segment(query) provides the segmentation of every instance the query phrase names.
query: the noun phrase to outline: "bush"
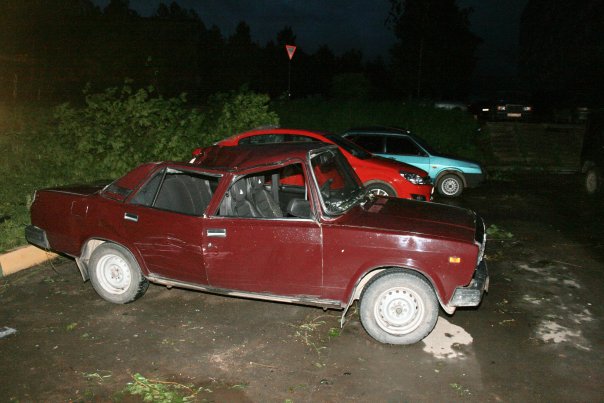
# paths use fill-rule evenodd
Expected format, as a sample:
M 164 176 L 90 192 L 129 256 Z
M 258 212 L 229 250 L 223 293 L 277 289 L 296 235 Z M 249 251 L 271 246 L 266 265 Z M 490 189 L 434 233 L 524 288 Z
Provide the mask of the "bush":
M 214 96 L 203 110 L 187 107 L 185 96 L 164 100 L 150 87 L 134 90 L 128 81 L 122 88 L 110 88 L 98 94 L 85 93 L 85 105 L 81 109 L 65 103 L 49 114 L 47 109 L 37 110 L 24 108 L 12 110 L 0 107 L 0 152 L 8 158 L 0 158 L 0 169 L 9 174 L 0 178 L 0 252 L 25 243 L 23 232 L 24 226 L 29 223 L 28 207 L 35 189 L 72 183 L 116 178 L 140 163 L 156 160 L 188 160 L 194 148 L 207 145 L 226 136 L 264 124 L 278 124 L 278 116 L 268 110 L 268 96 L 256 94 L 247 90 Z
M 279 118 L 275 112 L 269 111 L 269 105 L 270 99 L 268 95 L 262 94 L 257 94 L 243 87 L 239 92 L 220 93 L 210 97 L 206 123 L 206 130 L 207 136 L 206 140 L 217 141 L 231 135 L 257 127 L 262 126 L 279 125 Z
M 72 165 L 82 177 L 99 176 L 115 177 L 122 174 L 132 167 L 149 160 L 182 159 L 196 142 L 196 134 L 200 132 L 203 121 L 202 115 L 198 112 L 185 107 L 186 100 L 184 95 L 178 98 L 166 99 L 155 96 L 153 87 L 143 88 L 135 91 L 127 84 L 120 89 L 116 87 L 110 88 L 99 94 L 86 94 L 86 108 L 77 109 L 68 104 L 63 104 L 56 109 L 55 117 L 58 121 L 57 133 L 63 140 L 64 149 L 71 151 L 62 155 L 66 165 Z
M 83 177 L 115 177 L 144 162 L 152 160 L 180 160 L 187 159 L 192 149 L 210 144 L 226 136 L 263 124 L 278 124 L 277 114 L 268 111 L 269 97 L 246 90 L 225 94 L 217 94 L 211 98 L 205 112 L 187 107 L 185 94 L 177 98 L 165 99 L 156 95 L 152 86 L 134 91 L 128 82 L 120 89 L 115 87 L 98 94 L 86 94 L 86 108 L 77 109 L 66 103 L 57 108 L 55 116 L 58 121 L 58 134 L 65 149 L 71 151 L 62 155 L 65 165 L 71 165 Z
M 282 127 L 302 128 L 334 132 L 341 132 L 352 127 L 371 126 L 389 126 L 409 129 L 424 139 L 438 151 L 448 154 L 452 154 L 481 161 L 484 159 L 477 146 L 477 135 L 478 123 L 468 114 L 458 111 L 441 110 L 411 102 L 393 101 L 347 100 L 326 100 L 319 98 L 279 102 L 274 104 L 274 108 L 280 116 Z

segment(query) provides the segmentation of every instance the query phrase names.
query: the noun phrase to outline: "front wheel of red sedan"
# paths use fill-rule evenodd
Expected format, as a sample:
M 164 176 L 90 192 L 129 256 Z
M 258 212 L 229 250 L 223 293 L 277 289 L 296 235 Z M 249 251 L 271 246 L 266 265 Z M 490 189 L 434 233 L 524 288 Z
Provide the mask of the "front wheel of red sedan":
M 92 254 L 89 265 L 89 273 L 91 282 L 96 292 L 104 299 L 110 302 L 120 304 L 125 304 L 134 301 L 145 293 L 148 287 L 148 281 L 142 274 L 138 264 L 128 250 L 116 244 L 108 243 L 104 243 L 97 248 Z

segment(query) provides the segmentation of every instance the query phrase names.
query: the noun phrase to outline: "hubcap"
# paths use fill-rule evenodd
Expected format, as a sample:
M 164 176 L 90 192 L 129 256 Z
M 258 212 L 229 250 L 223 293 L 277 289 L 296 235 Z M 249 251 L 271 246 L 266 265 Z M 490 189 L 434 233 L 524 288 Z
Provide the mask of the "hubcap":
M 460 186 L 457 180 L 449 178 L 442 182 L 441 188 L 444 193 L 448 195 L 452 195 L 456 193 L 459 189 Z
M 413 331 L 421 324 L 424 314 L 424 304 L 420 297 L 413 291 L 404 287 L 396 287 L 387 290 L 380 294 L 376 303 L 374 313 L 377 323 L 382 329 L 391 334 L 400 335 L 408 334 Z
M 115 294 L 122 294 L 127 290 L 131 283 L 131 277 L 130 268 L 127 262 L 122 257 L 111 254 L 103 256 L 99 261 L 98 266 L 98 278 L 101 285 L 106 291 Z
M 388 192 L 382 189 L 377 188 L 375 189 L 370 190 L 371 193 L 376 195 L 379 196 L 389 196 Z

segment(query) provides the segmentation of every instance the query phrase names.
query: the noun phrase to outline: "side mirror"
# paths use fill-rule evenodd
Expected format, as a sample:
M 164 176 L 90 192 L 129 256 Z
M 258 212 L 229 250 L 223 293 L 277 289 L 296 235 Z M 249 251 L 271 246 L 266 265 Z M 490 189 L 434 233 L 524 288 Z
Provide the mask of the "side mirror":
M 287 213 L 295 217 L 304 218 L 310 218 L 311 216 L 310 201 L 298 198 L 294 198 L 289 201 L 287 208 Z

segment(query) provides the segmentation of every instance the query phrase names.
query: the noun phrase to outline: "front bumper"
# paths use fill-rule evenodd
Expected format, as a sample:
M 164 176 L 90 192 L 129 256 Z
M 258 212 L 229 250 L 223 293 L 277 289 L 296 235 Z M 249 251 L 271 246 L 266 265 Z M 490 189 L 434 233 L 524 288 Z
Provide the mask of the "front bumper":
M 46 233 L 43 229 L 40 228 L 33 225 L 28 225 L 25 229 L 25 237 L 28 242 L 43 249 L 50 249 L 50 247 Z
M 488 269 L 485 261 L 483 259 L 478 266 L 469 285 L 465 287 L 457 287 L 454 292 L 452 297 L 448 305 L 450 307 L 459 307 L 478 306 L 480 303 L 484 292 L 488 292 L 489 282 Z

